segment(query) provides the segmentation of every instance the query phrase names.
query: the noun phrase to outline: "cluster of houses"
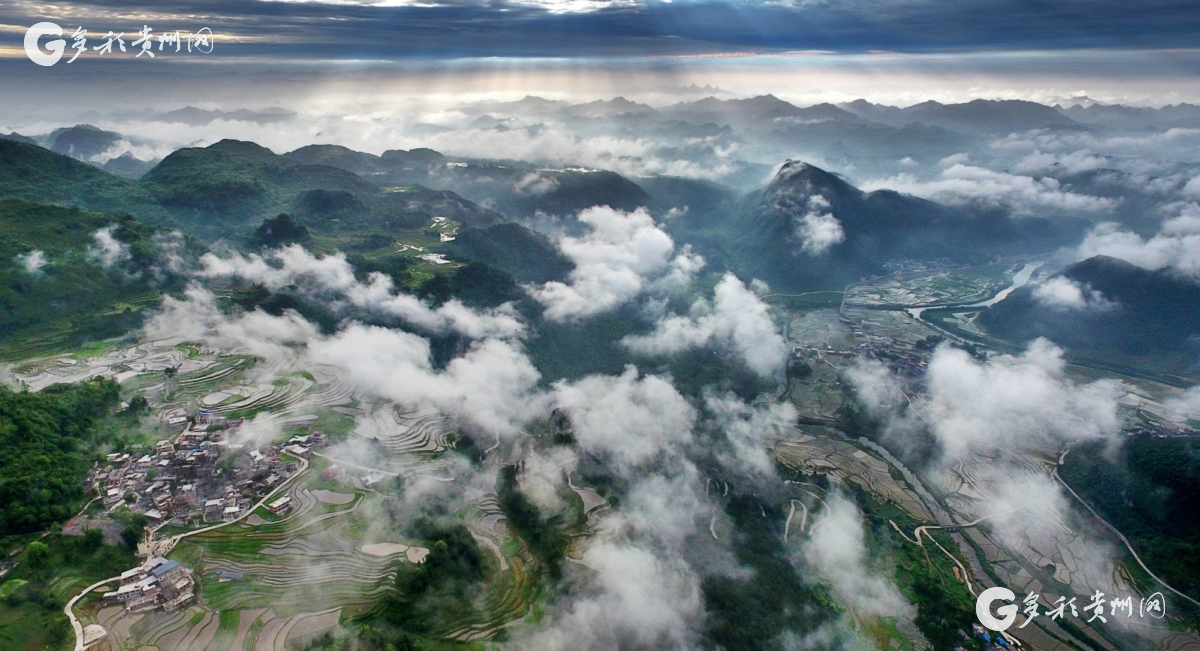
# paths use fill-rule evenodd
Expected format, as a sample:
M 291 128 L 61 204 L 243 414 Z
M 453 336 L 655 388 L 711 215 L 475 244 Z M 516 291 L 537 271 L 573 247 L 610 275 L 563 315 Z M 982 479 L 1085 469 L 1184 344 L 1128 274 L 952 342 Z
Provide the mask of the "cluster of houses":
M 153 523 L 170 522 L 179 526 L 197 520 L 210 523 L 233 520 L 241 516 L 257 498 L 278 486 L 298 469 L 298 464 L 286 457 L 308 457 L 312 447 L 326 444 L 324 433 L 316 432 L 294 437 L 285 443 L 260 447 L 230 444 L 229 437 L 245 420 L 229 421 L 223 417 L 201 412 L 193 417 L 177 416 L 168 419 L 167 424 L 177 435 L 156 443 L 153 452 L 109 454 L 105 463 L 94 465 L 85 483 L 86 488 L 96 491 L 110 509 L 124 503 L 133 511 L 144 515 Z M 231 453 L 236 455 L 232 463 L 217 462 Z
M 1200 435 L 1200 431 L 1186 423 L 1182 424 L 1166 422 L 1150 427 L 1134 427 L 1125 429 L 1124 434 L 1131 437 L 1138 436 L 1162 438 L 1177 437 L 1192 437 Z
M 140 565 L 121 574 L 116 589 L 102 594 L 103 602 L 107 604 L 124 604 L 126 610 L 133 613 L 153 610 L 160 607 L 167 611 L 175 610 L 191 601 L 194 596 L 194 580 L 190 572 L 176 561 L 159 556 L 151 556 Z
M 229 437 L 245 422 L 202 412 L 190 417 L 181 415 L 169 417 L 165 423 L 175 436 L 159 441 L 151 452 L 109 454 L 105 463 L 97 463 L 86 478 L 86 488 L 96 491 L 110 510 L 123 503 L 155 524 L 169 522 L 180 525 L 198 521 L 209 523 L 234 520 L 246 512 L 252 504 L 300 469 L 294 458 L 310 457 L 312 448 L 328 443 L 322 431 L 300 434 L 283 443 L 267 446 L 233 444 Z M 105 605 L 122 605 L 130 613 L 158 610 L 175 611 L 195 598 L 195 580 L 191 572 L 178 562 L 151 552 L 140 565 L 119 575 L 115 588 L 101 595 Z M 292 509 L 291 497 L 285 494 L 265 505 L 270 512 L 280 516 Z M 96 624 L 84 631 L 91 634 L 88 648 L 102 643 L 108 632 Z M 303 430 L 311 427 L 312 418 L 296 420 Z M 233 464 L 218 463 L 218 459 L 229 459 L 232 452 Z

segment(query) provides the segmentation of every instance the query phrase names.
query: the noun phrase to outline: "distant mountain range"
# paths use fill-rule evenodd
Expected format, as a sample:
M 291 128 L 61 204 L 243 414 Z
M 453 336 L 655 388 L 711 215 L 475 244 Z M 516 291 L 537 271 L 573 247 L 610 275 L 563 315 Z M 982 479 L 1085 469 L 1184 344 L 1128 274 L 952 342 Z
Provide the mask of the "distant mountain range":
M 734 161 L 724 160 L 724 182 L 745 189 L 760 183 L 768 168 L 756 161 L 764 157 L 804 156 L 837 163 L 840 169 L 856 169 L 863 178 L 896 174 L 898 161 L 931 165 L 952 153 L 978 153 L 992 137 L 1035 130 L 1070 131 L 1131 131 L 1200 128 L 1200 106 L 1181 104 L 1156 109 L 1102 104 L 1084 98 L 1069 105 L 1049 106 L 1024 100 L 977 100 L 953 105 L 930 101 L 902 108 L 858 100 L 835 105 L 827 103 L 801 107 L 769 94 L 745 99 L 706 98 L 657 107 L 620 97 L 577 104 L 531 96 L 512 102 L 480 102 L 460 107 L 469 120 L 462 126 L 418 124 L 407 127 L 409 136 L 430 136 L 456 130 L 523 130 L 536 138 L 547 122 L 556 121 L 578 134 L 603 135 L 626 139 L 645 134 L 664 142 L 662 154 L 684 159 L 702 167 L 710 162 L 691 151 L 691 142 L 743 153 Z M 331 165 L 362 175 L 379 175 L 378 185 L 414 183 L 453 190 L 477 202 L 492 196 L 501 212 L 526 212 L 538 209 L 525 192 L 507 193 L 501 188 L 512 179 L 495 180 L 491 170 L 439 170 L 431 176 L 426 160 L 395 150 L 377 156 L 330 145 L 313 145 L 285 155 L 294 163 Z M 126 153 L 114 148 L 118 143 L 153 144 L 84 123 L 39 135 L 11 134 L 2 138 L 34 143 L 135 179 L 159 162 L 126 155 L 118 162 L 98 159 L 104 153 Z M 266 124 L 296 119 L 296 113 L 280 108 L 222 111 L 188 106 L 170 111 L 146 111 L 109 116 L 87 113 L 96 120 L 160 121 L 198 126 L 221 120 Z M 573 203 L 562 196 L 557 202 L 544 199 L 564 210 Z M 509 167 L 500 151 L 491 163 Z
M 841 106 L 860 118 L 894 126 L 902 126 L 915 123 L 966 133 L 1006 133 L 1044 128 L 1060 129 L 1081 127 L 1074 120 L 1051 107 L 1033 102 L 1018 100 L 976 100 L 961 104 L 944 104 L 934 101 L 928 101 L 901 109 L 894 107 L 872 104 L 863 100 L 857 100 Z
M 242 121 L 264 124 L 286 121 L 296 116 L 295 112 L 277 107 L 272 107 L 260 110 L 240 109 L 226 111 L 202 109 L 192 106 L 187 106 L 169 111 L 147 109 L 139 111 L 122 111 L 103 115 L 95 111 L 88 111 L 80 115 L 80 119 L 90 121 L 153 121 L 184 124 L 196 126 L 207 124 L 217 120 Z
M 981 133 L 1006 133 L 1040 128 L 1081 129 L 1081 123 L 1072 117 L 1077 111 L 1020 100 L 979 100 L 958 104 L 945 104 L 929 101 L 904 108 L 871 103 L 861 99 L 838 105 L 824 103 L 802 108 L 769 94 L 745 99 L 720 99 L 712 97 L 656 108 L 617 97 L 612 100 L 577 104 L 531 96 L 515 102 L 471 104 L 467 112 L 483 116 L 517 115 L 543 119 L 582 116 L 602 117 L 631 116 L 680 121 L 698 125 L 707 123 L 766 131 L 782 125 L 829 122 L 866 124 L 875 123 L 895 127 L 917 124 L 975 135 Z M 1111 108 L 1097 105 L 1086 110 Z M 1193 118 L 1200 124 L 1200 114 Z
M 133 234 L 136 222 L 190 232 L 207 240 L 225 239 L 244 247 L 258 246 L 252 236 L 265 220 L 285 212 L 317 242 L 355 252 L 384 251 L 395 232 L 425 228 L 436 215 L 459 221 L 458 238 L 441 249 L 454 260 L 480 262 L 505 272 L 519 283 L 563 279 L 573 267 L 548 238 L 530 230 L 530 226 L 579 231 L 576 212 L 596 204 L 627 210 L 647 206 L 680 246 L 689 245 L 708 259 L 708 271 L 735 270 L 743 279 L 760 278 L 782 293 L 835 289 L 885 271 L 887 262 L 906 260 L 981 263 L 1003 256 L 1047 251 L 1077 242 L 1090 223 L 1082 219 L 1013 218 L 1005 209 L 949 206 L 888 190 L 865 192 L 839 176 L 803 161 L 786 161 L 766 185 L 745 194 L 715 182 L 665 176 L 630 179 L 614 172 L 576 168 L 549 169 L 522 161 L 457 159 L 429 149 L 389 150 L 378 156 L 333 145 L 312 145 L 281 155 L 252 142 L 224 140 L 209 146 L 181 148 L 133 180 L 17 137 L 0 138 L 0 201 L 22 199 L 40 204 L 10 203 L 6 208 L 13 221 L 36 218 L 86 222 L 93 231 L 108 221 L 122 221 Z M 1111 348 L 1135 355 L 1148 350 L 1183 350 L 1200 336 L 1197 285 L 1162 272 L 1149 272 L 1115 260 L 1093 259 L 1068 268 L 1063 275 L 1102 292 L 1120 308 L 1097 314 L 1065 315 L 1037 303 L 1027 288 L 983 314 L 979 323 L 1001 338 L 1021 342 L 1040 335 L 1080 350 Z M 799 112 L 771 97 L 748 100 L 692 102 L 676 109 L 695 116 L 752 114 L 804 129 L 806 120 L 836 120 L 853 128 L 923 130 L 951 137 L 949 128 L 921 126 L 887 127 L 830 104 Z M 1031 125 L 1059 114 L 1020 104 L 984 103 L 970 110 L 983 124 L 1022 120 Z M 53 132 L 50 145 L 77 155 L 112 145 L 109 132 L 81 126 Z M 921 104 L 919 111 L 963 124 L 960 110 Z M 138 160 L 119 157 L 105 167 L 138 166 Z M 853 108 L 862 113 L 885 109 L 857 103 Z M 1074 129 L 1066 117 L 1046 123 Z M 1082 172 L 1077 184 L 1101 183 Z M 693 127 L 720 134 L 728 127 Z M 11 287 L 33 281 L 18 274 Z M 33 243 L 9 257 L 35 249 Z
M 1107 105 L 1092 102 L 1085 105 L 1079 102 L 1066 107 L 1054 106 L 1059 112 L 1081 124 L 1129 129 L 1144 129 L 1195 128 L 1200 125 L 1200 106 L 1189 104 L 1168 105 L 1160 108 L 1133 107 L 1121 105 Z
M 56 129 L 42 139 L 48 148 L 58 153 L 82 160 L 86 160 L 103 153 L 122 139 L 121 134 L 103 130 L 87 124 L 82 124 L 71 127 Z
M 427 187 L 448 188 L 479 203 L 486 203 L 512 219 L 532 217 L 538 213 L 572 218 L 579 211 L 595 205 L 605 205 L 630 211 L 650 203 L 651 197 L 633 181 L 611 171 L 576 169 L 547 169 L 521 161 L 487 161 L 451 159 L 431 149 L 389 150 L 377 156 L 334 145 L 310 145 L 282 155 L 285 160 L 310 164 L 323 164 L 356 173 L 373 183 L 383 186 L 420 184 Z
M 509 164 L 452 161 L 431 150 L 390 151 L 378 156 L 327 145 L 305 147 L 281 156 L 251 142 L 224 140 L 208 147 L 178 149 L 134 182 L 26 143 L 3 139 L 0 152 L 0 194 L 97 210 L 129 213 L 149 222 L 184 228 L 213 238 L 253 231 L 263 219 L 287 211 L 316 234 L 420 227 L 438 215 L 452 218 L 467 227 L 482 228 L 542 215 L 558 215 L 569 230 L 578 211 L 599 204 L 630 211 L 645 205 L 664 215 L 672 207 L 688 206 L 687 213 L 666 222 L 673 235 L 746 274 L 761 277 L 783 289 L 832 289 L 880 271 L 888 260 L 942 258 L 977 262 L 993 256 L 1051 249 L 1077 239 L 1086 224 L 1083 220 L 1012 219 L 1002 211 L 950 207 L 889 191 L 863 192 L 835 175 L 803 162 L 786 162 L 767 186 L 744 197 L 718 185 L 686 179 L 641 179 L 645 186 L 612 172 L 569 169 L 548 170 L 517 162 Z M 818 251 L 806 251 L 801 225 L 807 213 L 818 208 L 836 220 L 841 236 Z M 451 190 L 433 190 L 416 182 L 455 188 L 495 207 L 488 209 Z

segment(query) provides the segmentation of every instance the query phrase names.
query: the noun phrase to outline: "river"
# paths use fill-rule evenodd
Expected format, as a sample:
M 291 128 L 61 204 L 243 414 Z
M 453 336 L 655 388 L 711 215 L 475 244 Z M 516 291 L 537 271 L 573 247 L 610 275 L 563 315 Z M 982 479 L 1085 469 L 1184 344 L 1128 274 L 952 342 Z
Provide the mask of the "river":
M 1045 263 L 1039 262 L 1025 264 L 1014 276 L 1011 284 L 990 299 L 970 304 L 935 306 L 939 309 L 946 308 L 958 309 L 963 308 L 987 308 L 1007 298 L 1012 292 L 1028 283 L 1034 272 Z M 912 318 L 920 320 L 922 313 L 931 307 L 921 307 L 919 308 L 910 308 L 905 310 Z

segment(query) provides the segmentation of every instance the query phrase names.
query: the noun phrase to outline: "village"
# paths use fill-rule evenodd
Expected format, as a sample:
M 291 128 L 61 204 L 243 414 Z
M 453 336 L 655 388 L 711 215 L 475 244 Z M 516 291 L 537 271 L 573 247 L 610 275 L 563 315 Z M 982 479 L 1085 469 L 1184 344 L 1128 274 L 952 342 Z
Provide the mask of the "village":
M 174 438 L 159 441 L 152 451 L 138 456 L 128 453 L 108 455 L 105 464 L 97 463 L 88 476 L 85 487 L 98 493 L 109 511 L 123 503 L 132 511 L 145 516 L 152 526 L 166 524 L 181 526 L 199 520 L 208 523 L 232 520 L 244 513 L 256 498 L 272 490 L 299 469 L 295 459 L 309 456 L 312 447 L 324 445 L 328 440 L 322 432 L 298 435 L 279 445 L 258 447 L 230 443 L 228 437 L 240 427 L 244 419 L 230 421 L 223 417 L 201 412 L 192 417 L 176 416 L 166 421 L 169 428 L 180 433 Z
M 309 457 L 313 448 L 327 444 L 327 436 L 320 431 L 298 434 L 279 444 L 262 446 L 233 443 L 230 439 L 246 421 L 200 412 L 192 416 L 172 415 L 164 422 L 174 435 L 157 442 L 153 449 L 140 455 L 129 452 L 108 454 L 104 463 L 96 462 L 85 482 L 85 488 L 96 493 L 109 513 L 123 506 L 144 518 L 151 533 L 165 527 L 202 526 L 237 520 L 248 512 L 253 504 L 301 469 L 300 459 Z M 120 575 L 117 588 L 102 595 L 105 603 L 122 604 L 131 614 L 160 608 L 171 612 L 194 599 L 194 580 L 190 572 L 176 561 L 166 559 L 147 548 L 143 550 L 144 563 Z M 291 498 L 285 494 L 265 506 L 273 515 L 282 515 L 291 509 Z M 311 422 L 301 422 L 300 430 Z

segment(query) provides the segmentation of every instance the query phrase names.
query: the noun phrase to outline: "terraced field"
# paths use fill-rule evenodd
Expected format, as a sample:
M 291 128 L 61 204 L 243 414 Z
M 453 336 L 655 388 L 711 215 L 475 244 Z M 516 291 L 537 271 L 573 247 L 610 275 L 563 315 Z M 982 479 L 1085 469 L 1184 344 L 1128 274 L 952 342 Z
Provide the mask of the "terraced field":
M 303 421 L 315 421 L 316 427 L 338 437 L 352 433 L 377 441 L 387 451 L 401 457 L 409 453 L 434 453 L 444 451 L 453 428 L 441 412 L 428 407 L 381 402 L 364 402 L 333 368 L 315 367 L 298 371 L 281 361 L 267 362 L 249 356 L 205 348 L 178 340 L 164 340 L 128 346 L 99 346 L 82 354 L 27 361 L 11 369 L 14 376 L 36 390 L 60 382 L 74 382 L 98 375 L 113 378 L 145 396 L 156 413 L 163 415 L 199 411 L 223 414 L 232 418 L 264 415 L 284 426 Z M 174 368 L 176 373 L 169 379 L 163 371 Z
M 309 471 L 290 493 L 296 508 L 279 518 L 261 509 L 242 522 L 185 539 L 169 554 L 193 570 L 199 584 L 198 601 L 184 611 L 128 615 L 114 606 L 100 609 L 95 601 L 80 609 L 84 623 L 98 623 L 109 630 L 116 649 L 163 650 L 280 650 L 338 627 L 350 618 L 367 614 L 395 589 L 396 572 L 402 564 L 423 560 L 428 551 L 421 541 L 404 540 L 382 522 L 389 520 L 382 510 L 390 496 L 343 487 L 334 489 L 315 472 Z M 510 536 L 492 498 L 464 515 L 473 534 L 492 557 L 486 591 L 476 607 L 436 623 L 431 637 L 463 642 L 486 639 L 505 627 L 522 621 L 543 592 L 539 574 L 530 570 L 526 549 Z
M 439 410 L 419 405 L 402 405 L 360 396 L 330 367 L 303 368 L 174 339 L 129 345 L 99 344 L 77 354 L 27 361 L 9 370 L 34 389 L 100 375 L 115 378 L 125 389 L 145 395 L 156 417 L 137 424 L 140 445 L 173 435 L 162 423 L 170 415 L 205 411 L 272 422 L 282 433 L 301 423 L 327 432 L 335 445 L 315 451 L 311 466 L 288 489 L 295 507 L 280 518 L 261 508 L 240 522 L 182 539 L 169 554 L 192 570 L 197 580 L 197 601 L 180 611 L 127 614 L 117 606 L 101 607 L 95 592 L 84 597 L 75 609 L 83 625 L 99 624 L 109 631 L 113 649 L 179 651 L 280 650 L 373 614 L 395 590 L 397 572 L 405 564 L 424 561 L 430 541 L 404 540 L 386 511 L 393 496 L 386 490 L 363 490 L 360 477 L 370 474 L 455 482 L 456 457 L 444 455 L 454 432 L 453 425 Z M 509 529 L 494 496 L 485 494 L 456 516 L 468 527 L 489 567 L 486 581 L 469 608 L 455 609 L 430 625 L 427 636 L 453 644 L 474 645 L 531 616 L 544 594 L 544 580 L 526 546 Z M 342 485 L 321 478 L 322 470 L 333 463 L 350 472 Z M 377 454 L 365 461 L 359 444 L 342 447 L 337 441 L 366 438 Z M 61 586 L 66 600 L 84 586 Z

